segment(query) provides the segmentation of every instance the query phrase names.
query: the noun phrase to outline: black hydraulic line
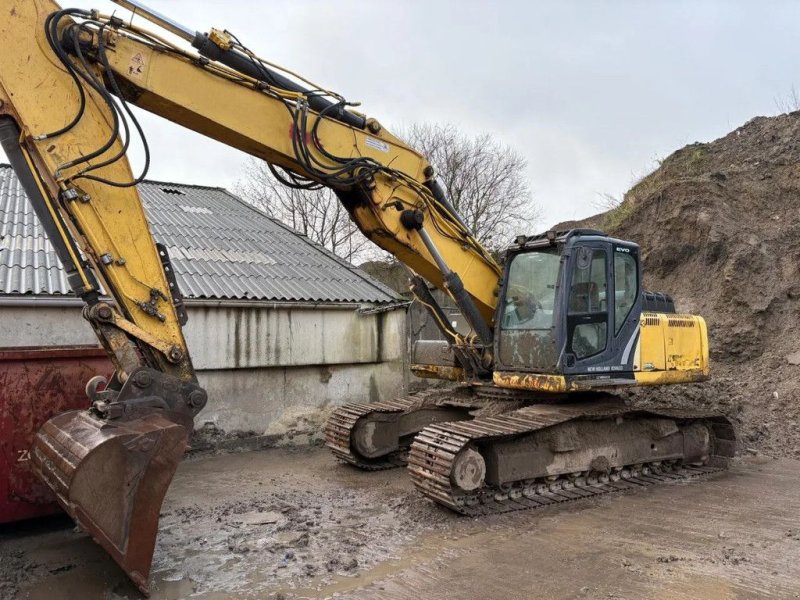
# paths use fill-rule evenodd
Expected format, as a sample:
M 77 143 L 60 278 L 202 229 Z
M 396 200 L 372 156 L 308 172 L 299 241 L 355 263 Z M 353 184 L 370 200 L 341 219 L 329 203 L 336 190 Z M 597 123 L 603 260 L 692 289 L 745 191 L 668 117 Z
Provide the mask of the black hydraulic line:
M 271 163 L 267 162 L 267 165 L 272 175 L 282 184 L 293 189 L 306 190 L 318 190 L 322 188 L 322 184 L 318 184 L 312 180 L 307 180 L 307 182 L 301 181 L 298 176 L 290 171 L 284 170 L 285 173 L 292 181 L 285 179 L 283 175 L 278 171 L 276 166 Z
M 59 172 L 80 164 L 86 163 L 100 156 L 112 147 L 119 134 L 119 115 L 110 95 L 87 67 L 87 71 L 76 70 L 77 74 L 100 95 L 111 111 L 113 121 L 111 134 L 101 147 L 87 154 L 59 166 Z M 68 50 L 74 53 L 86 69 L 87 62 L 82 52 L 76 30 L 77 25 L 72 25 L 65 33 L 64 40 L 62 40 L 62 48 L 65 42 L 73 42 L 72 46 L 67 46 Z M 61 62 L 70 62 L 65 53 Z
M 139 0 L 111 0 L 142 16 L 190 43 L 203 56 L 213 61 L 219 62 L 268 85 L 303 94 L 307 98 L 312 109 L 318 112 L 336 104 L 319 96 L 326 93 L 322 90 L 310 90 L 247 55 L 247 51 L 234 35 L 228 34 L 246 52 L 241 52 L 233 48 L 224 49 L 210 40 L 208 34 L 195 31 L 142 4 Z M 342 106 L 338 106 L 329 117 L 362 130 L 366 127 L 366 118 L 348 111 Z
M 125 155 L 129 146 L 130 138 L 130 131 L 127 122 L 124 118 L 119 118 L 124 130 L 124 144 L 118 153 L 112 157 L 83 169 L 78 174 L 82 176 L 87 172 L 104 167 L 117 161 Z M 78 46 L 79 42 L 79 31 L 90 33 L 89 29 L 84 23 L 76 26 L 70 26 L 73 44 L 77 51 L 76 55 L 81 61 L 84 70 L 99 86 L 101 82 L 91 75 L 91 71 Z M 103 32 L 106 25 L 102 25 L 98 30 L 98 56 L 104 56 L 104 43 Z M 104 95 L 104 99 L 108 102 L 111 100 L 110 96 Z
M 239 72 L 272 86 L 295 92 L 307 94 L 309 106 L 315 111 L 320 112 L 337 104 L 317 95 L 311 94 L 309 90 L 265 65 L 255 65 L 251 58 L 236 50 L 225 50 L 210 40 L 208 34 L 197 32 L 191 44 L 206 58 L 223 64 Z M 366 118 L 346 110 L 342 105 L 327 113 L 328 117 L 360 129 L 366 129 Z
M 442 334 L 454 344 L 459 333 L 453 329 L 447 316 L 428 288 L 427 282 L 420 276 L 415 274 L 410 279 L 410 283 L 409 287 L 412 293 L 432 314 L 435 323 Z
M 36 175 L 32 172 L 20 146 L 20 129 L 12 117 L 0 117 L 0 143 L 36 214 L 46 234 L 66 272 L 69 285 L 74 292 L 89 304 L 97 303 L 99 286 L 93 273 L 73 261 L 72 256 L 80 257 L 79 251 L 70 237 L 66 241 L 59 232 L 59 223 L 62 231 L 66 229 L 64 222 L 57 223 L 58 215 L 54 218 L 37 182 Z M 81 275 L 82 272 L 93 289 L 85 289 Z
M 62 11 L 50 15 L 48 19 L 47 38 L 52 48 L 72 76 L 81 91 L 81 97 L 84 98 L 83 85 L 78 78 L 82 79 L 99 94 L 108 107 L 112 115 L 112 131 L 109 137 L 101 147 L 79 158 L 59 166 L 59 171 L 86 163 L 91 164 L 71 177 L 71 179 L 87 179 L 115 187 L 131 187 L 142 181 L 146 176 L 149 167 L 150 157 L 148 145 L 142 129 L 123 96 L 108 62 L 103 34 L 105 24 L 99 25 L 98 36 L 97 60 L 103 65 L 113 92 L 119 97 L 122 109 L 117 106 L 105 83 L 95 77 L 90 66 L 79 36 L 79 31 L 89 32 L 86 23 L 72 23 L 64 30 L 62 40 L 58 39 L 58 20 L 65 14 L 87 17 L 91 14 L 80 11 Z M 87 173 L 117 162 L 126 154 L 130 141 L 130 130 L 123 109 L 131 119 L 142 141 L 145 157 L 145 164 L 141 175 L 129 182 L 117 182 Z M 91 160 L 100 156 L 110 149 L 116 140 L 120 138 L 120 123 L 124 129 L 124 141 L 122 147 L 115 155 L 92 165 Z M 39 139 L 53 137 L 67 131 L 69 127 L 64 128 L 41 137 Z M 82 100 L 79 113 L 73 120 L 73 125 L 82 117 L 86 100 Z M 83 69 L 79 69 L 68 58 L 68 53 L 74 54 Z
M 130 182 L 116 182 L 95 176 L 85 175 L 87 171 L 93 170 L 117 161 L 126 154 L 130 141 L 130 131 L 124 115 L 120 111 L 120 119 L 124 126 L 125 132 L 125 138 L 123 146 L 118 154 L 102 163 L 82 170 L 79 176 L 88 179 L 104 183 L 113 187 L 123 188 L 132 187 L 143 181 L 146 177 L 150 167 L 150 152 L 148 143 L 143 130 L 135 115 L 130 108 L 118 84 L 107 57 L 104 39 L 102 34 L 104 26 L 101 25 L 98 46 L 98 57 L 105 70 L 106 76 L 110 84 L 111 90 L 118 98 L 124 110 L 133 123 L 141 140 L 144 153 L 144 163 L 141 174 Z
M 77 112 L 71 121 L 59 129 L 40 136 L 38 139 L 46 139 L 58 136 L 72 129 L 80 120 L 85 112 L 86 100 L 84 89 L 75 71 L 70 62 L 62 60 L 65 67 L 76 85 L 79 96 L 79 107 Z M 45 30 L 48 43 L 55 54 L 60 57 L 64 52 L 56 42 L 58 20 L 65 14 L 88 16 L 91 14 L 87 11 L 80 11 L 77 9 L 73 9 L 66 11 L 62 10 L 49 14 L 45 21 Z

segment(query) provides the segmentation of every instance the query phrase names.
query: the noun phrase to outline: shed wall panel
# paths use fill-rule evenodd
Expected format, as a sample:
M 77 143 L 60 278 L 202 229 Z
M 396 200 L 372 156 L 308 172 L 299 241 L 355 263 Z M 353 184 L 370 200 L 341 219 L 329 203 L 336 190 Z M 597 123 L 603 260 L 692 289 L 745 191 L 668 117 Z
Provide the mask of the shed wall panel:
M 201 370 L 314 365 L 371 363 L 402 360 L 405 350 L 405 315 L 403 310 L 369 315 L 360 315 L 349 309 L 248 307 L 238 308 L 196 307 L 188 306 L 189 321 L 184 330 L 195 368 Z M 90 326 L 81 316 L 81 307 L 30 306 L 0 307 L 0 347 L 74 345 L 96 344 L 97 340 Z

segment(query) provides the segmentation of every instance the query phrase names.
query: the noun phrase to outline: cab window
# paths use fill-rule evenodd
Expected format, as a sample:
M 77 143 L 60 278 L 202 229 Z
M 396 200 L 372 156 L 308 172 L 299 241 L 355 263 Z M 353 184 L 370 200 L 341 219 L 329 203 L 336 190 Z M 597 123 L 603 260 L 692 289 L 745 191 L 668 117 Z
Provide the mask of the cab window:
M 587 358 L 601 352 L 606 348 L 608 320 L 607 273 L 605 250 L 586 247 L 578 247 L 576 253 L 576 258 L 570 290 L 568 310 L 570 349 L 577 359 Z
M 509 277 L 503 323 L 504 328 L 549 331 L 553 324 L 553 313 L 555 301 L 555 293 L 560 261 L 560 255 L 541 252 L 532 252 L 516 256 L 509 271 Z
M 614 267 L 615 323 L 615 335 L 620 332 L 634 305 L 638 290 L 638 277 L 636 259 L 630 254 L 618 251 L 614 252 Z
M 556 368 L 557 356 L 554 335 L 554 315 L 561 260 L 560 254 L 553 249 L 517 254 L 510 263 L 500 324 L 499 347 L 499 363 L 508 368 L 551 372 Z

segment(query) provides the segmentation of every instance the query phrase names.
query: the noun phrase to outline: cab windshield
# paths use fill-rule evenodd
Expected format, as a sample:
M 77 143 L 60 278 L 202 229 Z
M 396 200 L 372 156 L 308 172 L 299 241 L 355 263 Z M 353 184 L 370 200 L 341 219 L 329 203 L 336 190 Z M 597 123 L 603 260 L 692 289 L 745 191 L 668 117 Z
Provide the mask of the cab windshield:
M 555 301 L 555 294 L 560 258 L 560 254 L 541 252 L 532 252 L 515 256 L 510 268 L 503 321 L 503 329 L 549 330 L 553 325 L 553 313 Z
M 519 254 L 513 258 L 509 270 L 499 337 L 499 360 L 504 367 L 549 372 L 555 369 L 557 359 L 553 333 L 556 295 L 560 264 L 560 254 L 553 249 Z

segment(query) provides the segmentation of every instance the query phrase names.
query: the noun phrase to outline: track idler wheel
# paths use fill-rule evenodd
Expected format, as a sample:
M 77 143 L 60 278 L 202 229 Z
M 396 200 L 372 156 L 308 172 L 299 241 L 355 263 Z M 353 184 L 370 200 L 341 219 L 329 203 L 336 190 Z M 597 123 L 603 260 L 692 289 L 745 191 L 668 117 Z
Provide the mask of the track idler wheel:
M 33 471 L 52 488 L 64 510 L 111 555 L 143 593 L 147 595 L 151 563 L 157 534 L 160 509 L 165 494 L 187 446 L 188 432 L 185 427 L 170 420 L 158 411 L 126 421 L 100 419 L 88 411 L 70 411 L 50 419 L 36 435 L 32 452 Z
M 478 489 L 484 486 L 486 475 L 486 464 L 484 458 L 475 448 L 466 447 L 455 457 L 451 473 L 451 481 L 458 488 L 466 492 L 470 492 Z

